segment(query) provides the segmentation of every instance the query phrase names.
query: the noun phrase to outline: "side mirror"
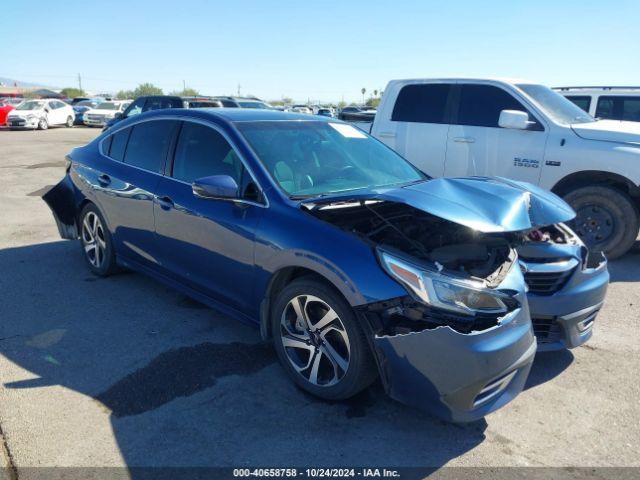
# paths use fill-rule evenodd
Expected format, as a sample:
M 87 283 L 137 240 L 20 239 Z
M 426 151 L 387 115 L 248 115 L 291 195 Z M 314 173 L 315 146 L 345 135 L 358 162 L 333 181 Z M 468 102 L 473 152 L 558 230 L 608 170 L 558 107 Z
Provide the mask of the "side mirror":
M 238 198 L 238 186 L 235 180 L 230 175 L 216 175 L 212 176 L 204 177 L 195 180 L 192 185 L 192 190 L 194 195 L 201 198 L 214 199 L 226 199 L 233 200 Z
M 522 111 L 512 110 L 502 110 L 500 114 L 498 123 L 501 128 L 513 129 L 526 130 L 532 122 L 529 122 L 529 117 L 527 113 Z

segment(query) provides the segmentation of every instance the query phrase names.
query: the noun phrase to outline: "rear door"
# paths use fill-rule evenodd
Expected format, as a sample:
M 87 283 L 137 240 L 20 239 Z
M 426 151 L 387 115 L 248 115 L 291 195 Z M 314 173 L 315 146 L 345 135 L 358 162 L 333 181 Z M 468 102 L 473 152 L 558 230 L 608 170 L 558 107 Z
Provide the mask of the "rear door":
M 138 123 L 109 135 L 102 144 L 102 151 L 110 160 L 101 163 L 100 167 L 91 174 L 95 176 L 96 190 L 96 202 L 105 216 L 114 239 L 118 253 L 129 259 L 148 266 L 157 266 L 155 247 L 155 224 L 153 214 L 153 204 L 155 191 L 161 178 L 168 150 L 178 122 L 171 120 L 151 120 Z
M 535 116 L 510 92 L 496 85 L 465 83 L 456 88 L 451 128 L 449 128 L 446 154 L 445 177 L 472 176 L 501 176 L 537 184 L 539 180 L 547 136 L 545 128 Z M 533 122 L 528 130 L 521 130 L 500 128 L 498 123 L 501 110 L 514 110 L 523 111 L 529 114 L 529 120 Z
M 396 151 L 419 169 L 433 177 L 443 176 L 446 153 L 447 138 L 449 127 L 449 103 L 451 99 L 452 83 L 420 83 L 401 86 L 394 105 L 390 108 L 379 110 L 374 122 L 374 136 Z
M 233 306 L 237 310 L 247 313 L 255 310 L 255 305 L 248 305 L 247 301 L 253 288 L 254 270 L 254 237 L 258 222 L 266 208 L 257 185 L 234 148 L 221 131 L 209 125 L 188 121 L 184 121 L 176 143 L 173 164 L 159 184 L 154 207 L 159 257 L 166 274 L 219 301 Z M 193 195 L 192 182 L 199 178 L 213 175 L 230 175 L 240 187 L 237 200 L 206 199 Z

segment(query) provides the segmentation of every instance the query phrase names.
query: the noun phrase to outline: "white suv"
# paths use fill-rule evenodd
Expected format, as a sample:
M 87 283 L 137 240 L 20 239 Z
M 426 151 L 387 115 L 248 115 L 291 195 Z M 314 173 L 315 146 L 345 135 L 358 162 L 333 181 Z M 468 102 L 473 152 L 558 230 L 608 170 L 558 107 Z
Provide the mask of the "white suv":
M 601 119 L 619 120 L 640 122 L 640 87 L 560 87 L 554 89 L 566 98 L 594 117 Z
M 385 90 L 371 129 L 371 133 L 431 176 L 500 176 L 533 183 L 562 196 L 578 213 L 573 228 L 592 249 L 603 251 L 612 259 L 626 252 L 636 240 L 639 230 L 640 182 L 640 123 L 595 119 L 558 93 L 542 85 L 524 81 L 496 79 L 458 79 L 419 79 L 391 81 Z
M 72 127 L 75 119 L 75 114 L 71 106 L 59 100 L 53 99 L 36 99 L 32 100 L 26 100 L 21 103 L 7 115 L 7 125 L 10 129 L 19 128 L 38 129 L 43 130 L 54 125 L 64 125 L 67 127 Z

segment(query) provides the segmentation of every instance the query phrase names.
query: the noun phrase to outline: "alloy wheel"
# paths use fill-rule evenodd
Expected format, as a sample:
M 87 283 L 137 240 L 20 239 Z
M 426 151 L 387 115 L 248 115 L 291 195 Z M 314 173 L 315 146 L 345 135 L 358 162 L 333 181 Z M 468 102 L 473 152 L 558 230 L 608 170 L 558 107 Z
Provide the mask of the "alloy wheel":
M 106 248 L 106 244 L 104 228 L 98 216 L 95 212 L 89 211 L 85 216 L 82 225 L 82 241 L 86 257 L 90 264 L 97 268 L 101 268 L 105 260 Z
M 313 385 L 322 387 L 335 385 L 343 378 L 349 368 L 350 358 L 350 344 L 347 332 L 340 318 L 333 308 L 320 298 L 310 295 L 298 295 L 289 301 L 281 316 L 280 327 L 280 336 L 287 358 L 294 369 L 304 378 Z

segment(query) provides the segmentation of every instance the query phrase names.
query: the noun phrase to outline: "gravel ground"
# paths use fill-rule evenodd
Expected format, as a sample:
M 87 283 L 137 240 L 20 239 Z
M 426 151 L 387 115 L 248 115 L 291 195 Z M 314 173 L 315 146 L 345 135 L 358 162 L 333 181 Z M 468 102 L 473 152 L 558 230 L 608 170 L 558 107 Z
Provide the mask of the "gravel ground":
M 129 273 L 105 279 L 94 278 L 83 265 L 77 242 L 60 241 L 52 216 L 39 195 L 63 176 L 65 153 L 97 136 L 99 130 L 59 128 L 41 132 L 0 130 L 0 293 L 0 424 L 7 478 L 29 477 L 30 467 L 65 467 L 367 465 L 430 467 L 454 466 L 499 467 L 503 466 L 610 467 L 640 466 L 640 282 L 640 246 L 610 266 L 612 281 L 605 306 L 597 319 L 594 336 L 586 346 L 570 351 L 538 355 L 526 390 L 513 403 L 473 425 L 449 425 L 387 399 L 378 384 L 349 402 L 323 403 L 297 390 L 284 375 L 268 345 L 261 344 L 258 331 L 234 321 L 139 274 Z

